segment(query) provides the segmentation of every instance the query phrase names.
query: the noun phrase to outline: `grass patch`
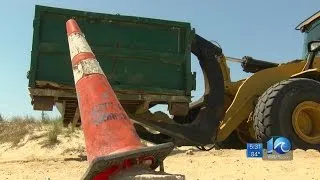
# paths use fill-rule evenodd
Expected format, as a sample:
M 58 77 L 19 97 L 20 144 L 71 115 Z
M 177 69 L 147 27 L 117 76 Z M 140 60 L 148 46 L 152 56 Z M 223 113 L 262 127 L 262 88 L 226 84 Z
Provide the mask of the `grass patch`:
M 48 140 L 49 144 L 54 144 L 58 142 L 58 138 L 57 138 L 58 136 L 61 132 L 61 127 L 57 124 L 59 123 L 53 123 L 53 127 L 52 127 L 50 131 L 49 129 L 48 136 Z
M 71 137 L 71 136 L 75 131 L 75 127 L 71 125 L 72 126 L 69 126 L 65 132 L 65 137 Z
M 0 143 L 10 143 L 13 145 L 11 146 L 16 146 L 27 134 L 33 132 L 36 128 L 40 127 L 40 123 L 37 122 L 33 117 L 27 116 L 25 117 L 14 117 L 6 121 L 0 121 Z
M 72 148 L 68 148 L 64 150 L 62 154 L 72 153 L 76 153 L 81 154 L 85 153 L 85 147 L 78 145 L 77 149 L 76 147 Z
M 50 124 L 51 122 L 51 120 L 49 119 L 41 119 L 41 124 L 46 125 Z
M 50 124 L 50 127 L 47 135 L 47 139 L 42 143 L 42 147 L 51 147 L 59 143 L 60 141 L 58 139 L 58 135 L 62 133 L 62 120 L 60 118 L 56 118 L 56 119 L 51 120 L 49 124 Z
M 41 114 L 41 118 L 40 121 L 41 119 L 41 124 L 47 124 L 45 125 L 50 124 L 51 120 L 50 119 L 44 111 L 43 110 Z
M 36 119 L 31 116 L 19 117 L 18 116 L 10 118 L 3 118 L 0 113 L 0 144 L 5 143 L 11 143 L 12 147 L 16 146 L 23 140 L 26 135 L 30 135 L 27 141 L 41 138 L 45 139 L 39 143 L 44 147 L 50 147 L 60 143 L 59 139 L 59 135 L 64 135 L 65 137 L 69 137 L 74 136 L 78 137 L 75 132 L 80 128 L 76 127 L 70 126 L 66 129 L 63 128 L 63 121 L 60 117 L 50 118 L 47 117 L 45 118 Z

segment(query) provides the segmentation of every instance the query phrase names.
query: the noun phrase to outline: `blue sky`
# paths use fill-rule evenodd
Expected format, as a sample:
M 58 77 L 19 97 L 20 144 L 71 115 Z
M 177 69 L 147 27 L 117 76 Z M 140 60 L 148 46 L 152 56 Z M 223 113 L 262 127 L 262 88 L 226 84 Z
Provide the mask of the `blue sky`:
M 197 33 L 209 40 L 215 40 L 221 45 L 226 56 L 238 57 L 240 58 L 247 55 L 260 59 L 277 62 L 283 62 L 301 57 L 302 53 L 303 34 L 294 29 L 300 22 L 320 9 L 320 0 L 308 0 L 308 2 L 296 0 L 283 0 L 279 1 L 273 0 L 266 1 L 244 0 L 240 1 L 234 0 L 227 1 L 219 0 L 202 0 L 197 2 L 193 0 L 163 0 L 159 1 L 141 0 L 93 0 L 89 1 L 81 0 L 74 1 L 70 0 L 45 0 L 41 1 L 29 0 L 22 1 L 14 0 L 8 1 L 0 0 L 1 8 L 0 12 L 1 22 L 0 34 L 1 62 L 0 70 L 1 74 L 0 79 L 1 88 L 0 95 L 0 113 L 6 117 L 18 115 L 30 115 L 39 116 L 41 112 L 33 111 L 30 102 L 26 75 L 30 65 L 30 56 L 32 40 L 34 8 L 35 4 L 96 12 L 146 17 L 190 22 L 195 29 Z M 192 65 L 192 70 L 197 72 L 198 78 L 197 91 L 193 93 L 197 98 L 203 91 L 203 83 L 200 69 L 197 61 L 193 58 Z M 236 80 L 249 76 L 242 71 L 240 64 L 231 63 L 230 66 L 232 73 L 232 79 Z M 49 113 L 49 115 L 57 115 L 56 111 Z

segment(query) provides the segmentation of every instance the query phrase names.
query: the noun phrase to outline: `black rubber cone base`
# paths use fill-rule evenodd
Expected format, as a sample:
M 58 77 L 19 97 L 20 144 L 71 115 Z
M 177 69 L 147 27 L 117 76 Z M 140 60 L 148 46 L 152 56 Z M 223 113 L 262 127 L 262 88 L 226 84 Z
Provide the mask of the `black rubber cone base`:
M 148 157 L 150 156 L 155 158 L 156 162 L 151 167 L 151 169 L 156 169 L 165 158 L 170 154 L 174 147 L 174 143 L 168 142 L 170 143 L 166 143 L 154 146 L 149 147 L 145 147 L 135 150 L 127 152 L 115 154 L 97 158 L 92 161 L 85 173 L 81 179 L 84 180 L 92 180 L 96 175 L 113 166 L 121 164 L 125 160 L 131 160 L 129 159 L 135 160 L 136 158 L 143 157 Z

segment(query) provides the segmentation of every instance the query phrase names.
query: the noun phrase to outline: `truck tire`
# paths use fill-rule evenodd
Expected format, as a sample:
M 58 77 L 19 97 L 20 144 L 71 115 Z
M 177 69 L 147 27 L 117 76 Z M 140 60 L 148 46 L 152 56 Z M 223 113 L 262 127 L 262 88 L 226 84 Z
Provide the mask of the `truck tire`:
M 310 79 L 302 78 L 295 78 L 293 79 L 285 80 L 278 83 L 267 89 L 260 97 L 255 107 L 253 118 L 254 124 L 253 122 L 256 138 L 260 142 L 265 143 L 273 136 L 282 136 L 288 138 L 292 143 L 292 148 L 309 149 L 320 149 L 320 144 L 319 139 L 320 135 L 320 117 L 320 108 L 314 109 L 310 108 L 310 106 L 302 106 L 307 103 L 315 105 L 319 104 L 320 107 L 320 82 Z M 313 133 L 318 135 L 318 140 L 311 140 L 312 134 L 310 134 L 310 128 Z M 314 122 L 318 124 L 318 128 L 312 128 Z M 296 110 L 300 108 L 301 112 Z

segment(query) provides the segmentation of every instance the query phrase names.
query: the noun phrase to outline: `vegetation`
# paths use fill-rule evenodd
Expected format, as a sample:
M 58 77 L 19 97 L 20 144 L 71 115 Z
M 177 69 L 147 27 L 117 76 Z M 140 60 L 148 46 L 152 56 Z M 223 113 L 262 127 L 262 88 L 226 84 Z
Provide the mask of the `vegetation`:
M 0 122 L 4 121 L 4 119 L 0 113 Z
M 50 119 L 44 111 L 42 111 L 41 116 L 41 123 L 44 124 L 49 124 L 50 123 Z
M 65 133 L 65 137 L 71 137 L 71 136 L 75 131 L 75 127 L 74 126 L 70 126 L 66 131 Z
M 59 143 L 58 136 L 62 131 L 62 121 L 60 119 L 56 119 L 56 120 L 51 121 L 51 126 L 48 132 L 47 140 L 44 141 L 44 146 L 52 146 L 58 143 Z
M 39 124 L 31 117 L 27 116 L 23 118 L 19 117 L 14 117 L 12 118 L 8 121 L 2 120 L 0 123 L 0 143 L 12 143 L 13 146 L 17 145 L 20 141 L 21 139 L 25 137 L 25 135 L 29 133 L 39 126 Z
M 84 154 L 85 152 L 85 147 L 83 146 L 78 145 L 78 147 L 68 148 L 63 151 L 63 154 L 74 153 L 80 154 Z
M 0 144 L 5 143 L 11 143 L 12 147 L 16 146 L 28 135 L 32 135 L 36 131 L 43 131 L 47 134 L 44 134 L 45 140 L 41 142 L 42 147 L 51 147 L 59 143 L 59 135 L 64 133 L 65 137 L 71 137 L 71 136 L 75 131 L 75 127 L 70 127 L 67 129 L 63 129 L 63 124 L 61 118 L 50 118 L 44 115 L 43 112 L 41 119 L 37 119 L 30 116 L 20 117 L 14 117 L 5 119 L 0 115 Z M 37 139 L 32 136 L 28 139 Z

